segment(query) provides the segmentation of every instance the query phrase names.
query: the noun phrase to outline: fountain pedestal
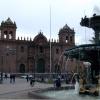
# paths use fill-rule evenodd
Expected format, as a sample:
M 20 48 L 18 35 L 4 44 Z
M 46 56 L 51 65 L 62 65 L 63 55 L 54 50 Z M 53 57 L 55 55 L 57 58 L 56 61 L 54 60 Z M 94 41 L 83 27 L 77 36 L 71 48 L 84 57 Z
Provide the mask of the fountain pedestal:
M 79 85 L 78 81 L 76 81 L 75 86 L 75 93 L 78 94 L 79 92 Z
M 91 64 L 90 62 L 83 62 L 84 65 L 86 69 L 85 75 L 86 73 L 86 78 L 87 84 L 91 84 L 91 66 L 90 68 Z

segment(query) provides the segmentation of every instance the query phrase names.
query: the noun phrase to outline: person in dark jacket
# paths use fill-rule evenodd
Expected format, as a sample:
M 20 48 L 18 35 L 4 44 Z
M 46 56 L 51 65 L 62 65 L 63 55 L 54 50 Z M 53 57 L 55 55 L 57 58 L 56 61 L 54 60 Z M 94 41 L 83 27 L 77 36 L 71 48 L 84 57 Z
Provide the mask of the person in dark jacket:
M 29 76 L 27 74 L 26 79 L 28 83 L 29 80 Z
M 32 77 L 30 80 L 30 84 L 33 88 L 35 80 L 33 77 Z

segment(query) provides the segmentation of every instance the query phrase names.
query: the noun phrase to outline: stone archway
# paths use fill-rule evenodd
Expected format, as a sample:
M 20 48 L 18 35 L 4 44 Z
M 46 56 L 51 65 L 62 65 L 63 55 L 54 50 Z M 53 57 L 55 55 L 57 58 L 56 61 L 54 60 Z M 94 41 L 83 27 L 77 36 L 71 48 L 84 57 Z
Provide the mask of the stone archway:
M 25 73 L 25 65 L 24 64 L 20 64 L 19 71 L 21 73 Z
M 42 59 L 38 59 L 37 64 L 37 73 L 44 73 L 45 71 L 45 63 L 44 59 L 40 58 Z

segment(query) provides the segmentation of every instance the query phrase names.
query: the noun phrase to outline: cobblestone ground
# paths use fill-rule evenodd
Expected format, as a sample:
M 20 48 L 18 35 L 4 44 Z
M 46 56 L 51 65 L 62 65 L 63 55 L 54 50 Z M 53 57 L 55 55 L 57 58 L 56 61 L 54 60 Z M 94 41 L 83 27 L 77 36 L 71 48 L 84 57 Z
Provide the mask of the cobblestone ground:
M 0 99 L 31 99 L 33 98 L 28 96 L 28 92 L 35 90 L 37 90 L 41 88 L 44 88 L 51 87 L 51 85 L 41 83 L 37 83 L 37 81 L 32 88 L 29 83 L 29 82 L 26 81 L 26 79 L 23 79 L 17 78 L 14 84 L 9 82 L 11 81 L 9 79 L 5 80 L 4 80 L 2 84 L 0 84 Z

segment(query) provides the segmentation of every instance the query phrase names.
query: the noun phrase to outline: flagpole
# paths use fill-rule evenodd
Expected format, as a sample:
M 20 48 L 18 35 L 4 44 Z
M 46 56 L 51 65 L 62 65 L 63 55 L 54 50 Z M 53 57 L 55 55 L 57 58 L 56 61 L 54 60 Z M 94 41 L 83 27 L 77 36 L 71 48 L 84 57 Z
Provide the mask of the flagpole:
M 51 72 L 51 64 L 52 66 L 51 62 L 52 64 L 51 59 L 51 4 L 49 10 L 50 8 L 50 74 Z

